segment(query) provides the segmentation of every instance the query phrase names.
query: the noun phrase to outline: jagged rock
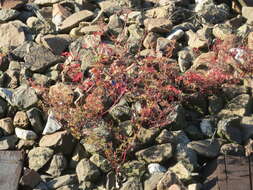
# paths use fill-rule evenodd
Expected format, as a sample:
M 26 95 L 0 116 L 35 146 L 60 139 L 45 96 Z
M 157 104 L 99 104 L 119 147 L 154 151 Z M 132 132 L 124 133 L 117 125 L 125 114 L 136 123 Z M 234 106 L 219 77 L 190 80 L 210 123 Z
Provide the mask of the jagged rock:
M 77 163 L 82 159 L 85 158 L 89 158 L 89 154 L 85 151 L 84 147 L 79 143 L 77 143 L 72 154 L 72 155 L 69 165 L 70 168 L 76 168 Z
M 3 22 L 9 21 L 14 19 L 17 18 L 20 13 L 16 10 L 12 9 L 1 9 L 0 12 L 0 21 Z
M 27 130 L 16 127 L 15 129 L 15 133 L 18 138 L 25 140 L 33 140 L 37 139 L 38 135 L 37 137 L 36 133 L 31 130 Z
M 98 168 L 91 162 L 89 160 L 83 159 L 77 164 L 76 171 L 79 183 L 83 182 L 84 181 L 94 181 L 98 180 L 100 176 L 100 172 Z
M 18 150 L 24 149 L 25 150 L 29 150 L 33 148 L 35 146 L 36 142 L 35 140 L 26 140 L 20 139 L 17 145 L 16 146 Z
M 2 9 L 17 9 L 23 7 L 27 2 L 27 0 L 6 0 L 2 2 L 0 6 Z
M 154 49 L 156 45 L 156 43 L 158 36 L 156 33 L 150 32 L 146 35 L 146 36 L 143 42 L 143 46 L 148 49 Z
M 47 181 L 47 186 L 51 189 L 56 189 L 67 185 L 76 184 L 78 182 L 77 177 L 75 174 L 70 175 L 68 174 L 66 175 L 64 175 L 53 179 L 48 182 Z
M 167 189 L 169 190 L 170 188 L 174 183 L 175 186 L 175 184 L 179 186 L 179 189 L 181 186 L 181 190 L 186 190 L 186 189 L 176 174 L 168 170 L 163 176 L 159 182 L 158 182 L 157 186 L 157 190 L 167 190 Z M 173 188 L 170 189 L 173 190 Z
M 46 169 L 46 173 L 47 173 L 54 177 L 59 177 L 62 173 L 67 167 L 67 159 L 61 154 L 55 154 L 52 158 L 52 159 L 49 165 L 47 171 Z
M 102 156 L 98 154 L 94 154 L 90 157 L 90 161 L 94 164 L 105 173 L 109 172 L 110 168 L 111 170 L 110 162 Z
M 29 168 L 34 170 L 37 171 L 41 168 L 53 157 L 54 151 L 52 149 L 45 147 L 36 147 L 31 150 L 30 150 L 28 154 Z
M 169 143 L 173 143 L 173 142 L 175 138 L 172 132 L 167 130 L 168 129 L 163 129 L 159 135 L 155 140 L 157 143 L 162 144 Z
M 24 169 L 24 173 L 20 180 L 20 184 L 25 187 L 28 188 L 26 187 L 30 188 L 33 188 L 40 183 L 42 179 L 41 178 L 39 174 L 36 171 L 26 168 Z
M 164 175 L 164 173 L 154 173 L 154 174 L 150 176 L 150 179 L 149 177 L 146 181 L 145 179 L 144 186 L 144 190 L 155 190 L 157 187 L 157 185 L 161 179 Z
M 144 144 L 151 143 L 158 135 L 160 131 L 158 128 L 153 128 L 147 129 L 142 127 L 142 129 L 141 127 L 137 135 L 137 139 L 142 143 Z
M 110 15 L 114 14 L 117 11 L 121 10 L 121 8 L 117 3 L 116 1 L 106 0 L 105 1 L 101 1 L 97 4 L 100 6 L 101 10 L 103 10 L 105 14 Z
M 153 175 L 153 174 L 158 173 L 162 173 L 167 171 L 166 168 L 161 165 L 157 163 L 152 163 L 148 165 L 148 167 L 149 173 Z
M 252 23 L 253 21 L 253 7 L 243 6 L 242 9 L 242 16 L 246 18 L 248 23 Z
M 213 95 L 214 96 L 209 96 L 208 99 L 209 105 L 208 110 L 210 114 L 216 114 L 224 107 L 224 103 L 222 97 L 220 97 Z
M 188 181 L 192 179 L 192 175 L 191 175 L 193 171 L 194 168 L 190 165 L 187 163 L 183 161 L 178 161 L 180 162 L 177 162 L 174 166 L 169 168 L 170 171 L 176 174 L 179 179 L 181 180 Z
M 188 185 L 188 190 L 201 190 L 202 188 L 202 184 L 198 183 L 196 183 Z
M 214 130 L 213 122 L 212 120 L 208 118 L 204 118 L 204 120 L 203 118 L 200 124 L 200 127 L 201 131 L 205 136 L 209 137 L 209 138 L 213 136 Z
M 184 72 L 189 69 L 193 60 L 193 56 L 191 52 L 189 51 L 191 50 L 186 49 L 184 50 L 182 50 L 178 52 L 178 62 L 180 69 L 181 72 Z
M 42 72 L 49 68 L 50 67 L 62 61 L 62 58 L 53 54 L 50 50 L 43 46 L 41 46 L 36 43 L 27 41 L 18 47 L 13 51 L 12 50 L 12 54 L 16 57 L 20 59 L 24 59 L 25 60 L 25 64 L 31 71 L 36 72 Z
M 3 135 L 10 135 L 14 133 L 14 129 L 12 121 L 12 118 L 8 117 L 7 118 L 1 119 L 0 122 L 0 129 L 2 129 L 3 133 Z
M 140 160 L 143 160 L 147 162 L 148 163 L 152 163 L 157 162 L 159 163 L 169 159 L 172 157 L 172 147 L 170 143 L 165 143 L 167 144 L 157 145 L 153 146 L 146 149 L 141 150 L 135 153 L 136 157 Z
M 44 125 L 42 113 L 38 108 L 32 108 L 27 111 L 26 110 L 26 114 L 30 122 L 32 128 L 37 134 L 41 134 L 44 128 Z
M 10 135 L 12 136 L 8 136 L 0 138 L 0 150 L 3 150 L 14 149 L 15 145 L 18 140 L 17 136 L 15 135 Z
M 62 127 L 62 126 L 55 118 L 53 112 L 50 112 L 47 119 L 47 122 L 44 129 L 42 134 L 44 135 L 51 134 L 61 129 Z
M 120 17 L 118 15 L 114 14 L 115 15 L 110 16 L 108 26 L 109 32 L 110 30 L 113 34 L 117 35 L 119 34 L 123 31 L 124 23 L 122 19 L 120 19 Z
M 20 21 L 14 21 L 2 24 L 1 23 L 0 30 L 0 35 L 2 36 L 0 40 L 0 46 L 2 47 L 9 48 L 13 48 L 17 47 L 21 45 L 25 42 L 26 38 L 24 28 L 23 30 L 24 24 Z
M 121 122 L 131 119 L 131 108 L 128 106 L 124 106 L 116 105 L 111 109 L 110 108 L 109 112 L 114 119 L 119 121 Z
M 242 129 L 240 124 L 241 118 L 242 117 L 236 116 L 230 116 L 226 118 L 222 118 L 217 124 L 218 130 L 217 132 L 220 137 L 224 137 L 225 138 L 231 142 L 235 142 L 241 144 L 243 139 L 242 138 Z
M 184 130 L 188 137 L 192 140 L 199 140 L 204 138 L 204 136 L 199 127 L 195 125 L 190 125 L 185 129 Z
M 144 20 L 144 24 L 146 29 L 147 29 L 148 32 L 164 33 L 168 33 L 172 28 L 172 22 L 167 18 L 156 18 L 154 19 L 148 18 Z
M 121 188 L 119 189 L 122 190 L 130 190 L 128 189 L 135 190 L 143 190 L 143 189 L 140 179 L 135 177 L 133 177 L 129 178 L 125 183 L 124 182 Z
M 74 91 L 67 85 L 62 83 L 58 83 L 50 87 L 49 92 L 49 97 L 55 101 L 60 102 L 62 102 L 62 104 L 66 104 L 68 105 L 73 103 L 74 97 Z
M 196 151 L 199 155 L 209 158 L 213 158 L 217 156 L 218 156 L 221 144 L 220 143 L 217 139 L 213 139 L 215 140 L 213 141 L 210 139 L 206 139 L 204 140 L 194 141 L 190 142 L 187 146 L 192 149 Z
M 22 111 L 20 111 L 16 112 L 16 113 L 13 120 L 13 124 L 15 127 L 26 128 L 27 128 L 29 124 L 29 120 L 27 116 L 26 112 Z
M 229 26 L 225 24 L 217 24 L 219 25 L 215 25 L 213 29 L 213 34 L 217 39 L 224 40 L 230 38 L 234 31 Z
M 49 49 L 56 55 L 61 55 L 67 48 L 71 42 L 71 37 L 68 35 L 64 34 L 60 34 L 56 35 L 49 34 L 44 36 L 41 39 L 43 45 Z
M 168 118 L 171 122 L 169 125 L 169 128 L 172 128 L 174 130 L 184 129 L 185 128 L 187 124 L 185 118 L 185 112 L 184 108 L 180 105 L 177 105 L 173 111 L 169 113 Z
M 243 117 L 242 118 L 241 122 L 242 134 L 243 142 L 246 142 L 251 136 L 252 138 L 253 132 L 253 120 L 252 116 L 245 116 Z
M 69 155 L 71 154 L 75 144 L 75 140 L 73 138 L 71 134 L 66 131 L 61 131 L 55 133 L 43 136 L 40 140 L 39 145 L 42 147 L 48 147 L 54 149 L 58 151 L 60 151 L 64 154 Z

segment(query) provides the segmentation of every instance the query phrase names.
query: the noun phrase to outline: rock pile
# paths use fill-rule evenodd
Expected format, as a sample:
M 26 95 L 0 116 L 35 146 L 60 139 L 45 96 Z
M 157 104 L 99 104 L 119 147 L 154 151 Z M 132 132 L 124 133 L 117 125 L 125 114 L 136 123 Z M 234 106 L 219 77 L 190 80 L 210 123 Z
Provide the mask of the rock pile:
M 114 49 L 116 45 L 102 38 L 100 33 L 117 36 L 117 40 L 124 43 L 128 48 L 131 54 L 139 54 L 143 57 L 152 56 L 158 57 L 163 55 L 171 41 L 175 41 L 176 47 L 172 61 L 178 62 L 178 67 L 182 73 L 192 70 L 200 70 L 204 72 L 209 65 L 214 53 L 208 50 L 216 39 L 235 42 L 244 40 L 248 49 L 253 51 L 253 9 L 251 1 L 177 0 L 30 0 L 5 0 L 1 3 L 0 18 L 0 51 L 1 55 L 0 74 L 0 150 L 24 150 L 27 157 L 20 183 L 20 189 L 47 190 L 51 189 L 64 190 L 93 190 L 97 189 L 144 190 L 200 190 L 205 181 L 201 176 L 200 169 L 207 162 L 215 158 L 220 154 L 245 155 L 245 144 L 248 152 L 253 142 L 248 140 L 253 136 L 252 84 L 250 79 L 245 80 L 243 84 L 220 88 L 222 96 L 193 97 L 191 106 L 178 106 L 174 113 L 170 116 L 176 128 L 141 128 L 137 133 L 138 144 L 133 152 L 132 158 L 122 165 L 121 172 L 116 175 L 112 165 L 100 152 L 101 147 L 95 145 L 96 138 L 106 142 L 111 138 L 109 129 L 105 120 L 98 123 L 96 128 L 92 128 L 92 135 L 80 140 L 73 137 L 70 132 L 55 116 L 53 112 L 46 113 L 41 109 L 40 90 L 31 86 L 31 80 L 38 85 L 50 87 L 49 98 L 56 100 L 61 103 L 68 105 L 82 102 L 83 92 L 66 84 L 68 80 L 61 65 L 79 64 L 84 72 L 93 67 L 97 60 L 92 49 L 102 43 L 111 49 L 103 54 L 111 55 L 115 51 L 121 51 L 125 49 Z M 133 136 L 134 130 L 130 121 L 133 109 L 140 110 L 141 104 L 135 103 L 132 109 L 123 99 L 119 104 L 109 111 L 109 115 L 122 127 L 127 136 Z M 231 65 L 236 61 L 243 64 L 244 58 L 244 49 L 235 48 L 227 46 L 234 56 Z M 100 104 L 95 102 L 103 102 L 106 95 L 94 101 L 94 108 L 99 109 Z M 67 58 L 63 56 L 67 50 L 71 56 Z M 97 48 L 98 53 L 105 50 Z M 200 50 L 199 54 L 195 53 L 196 49 Z

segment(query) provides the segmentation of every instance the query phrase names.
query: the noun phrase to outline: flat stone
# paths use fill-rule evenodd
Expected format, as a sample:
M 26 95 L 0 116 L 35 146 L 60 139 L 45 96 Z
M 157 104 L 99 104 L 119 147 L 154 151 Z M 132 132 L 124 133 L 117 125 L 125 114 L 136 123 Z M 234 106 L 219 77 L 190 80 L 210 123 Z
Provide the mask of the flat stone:
M 26 60 L 25 61 L 25 64 L 31 71 L 36 72 L 42 72 L 49 68 L 50 67 L 62 61 L 62 58 L 59 56 L 54 55 L 50 50 L 43 46 L 41 46 L 33 42 L 25 42 L 17 48 L 12 52 L 15 57 Z
M 29 151 L 28 155 L 29 167 L 31 169 L 35 169 L 33 170 L 37 171 L 41 168 L 53 157 L 54 151 L 52 149 L 45 147 L 36 147 Z
M 218 140 L 216 138 L 212 143 L 211 139 L 207 139 L 205 140 L 193 141 L 188 144 L 187 146 L 192 149 L 196 151 L 199 155 L 209 158 L 213 158 L 217 156 L 218 156 L 220 148 L 220 144 Z
M 37 139 L 37 137 L 36 133 L 30 130 L 27 130 L 16 127 L 15 129 L 15 133 L 18 138 L 25 140 L 33 140 Z
M 250 32 L 248 36 L 248 48 L 251 50 L 253 50 L 253 32 Z
M 94 13 L 90 11 L 86 10 L 82 10 L 82 11 L 77 12 L 71 15 L 64 20 L 59 28 L 61 30 L 69 30 L 73 28 L 78 25 L 81 21 L 89 21 L 94 15 Z
M 139 160 L 143 160 L 149 163 L 153 163 L 155 162 L 159 163 L 163 161 L 167 160 L 172 157 L 172 147 L 170 143 L 165 143 L 167 144 L 157 145 L 153 146 L 143 150 L 141 150 L 135 153 L 135 154 Z
M 253 18 L 253 7 L 243 6 L 242 9 L 242 16 L 246 18 L 250 24 L 251 22 L 252 24 Z
M 26 38 L 25 33 L 23 29 L 24 25 L 21 21 L 13 21 L 11 22 L 10 22 L 3 24 L 0 25 L 0 36 L 2 36 L 0 39 L 0 46 L 2 47 L 9 48 L 13 48 L 17 47 L 21 45 L 25 42 Z
M 44 36 L 41 39 L 42 44 L 49 49 L 56 55 L 61 55 L 67 48 L 71 42 L 71 37 L 68 35 L 64 34 L 60 34 L 56 35 L 49 34 Z
M 18 141 L 18 139 L 16 135 L 10 135 L 12 136 L 8 136 L 0 138 L 0 150 L 3 150 L 14 149 L 17 141 Z

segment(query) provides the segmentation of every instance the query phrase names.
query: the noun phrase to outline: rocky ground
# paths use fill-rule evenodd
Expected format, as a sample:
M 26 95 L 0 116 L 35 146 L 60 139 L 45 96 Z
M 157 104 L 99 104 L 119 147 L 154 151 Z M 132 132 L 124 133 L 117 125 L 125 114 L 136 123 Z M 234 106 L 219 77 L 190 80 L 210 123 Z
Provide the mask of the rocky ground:
M 238 1 L 212 0 L 55 0 L 5 0 L 1 2 L 0 19 L 0 53 L 1 58 L 0 73 L 0 150 L 22 150 L 25 154 L 25 161 L 19 189 L 47 190 L 51 189 L 64 190 L 93 190 L 98 189 L 143 190 L 201 190 L 206 179 L 201 173 L 204 166 L 221 154 L 248 155 L 252 152 L 253 119 L 252 115 L 252 90 L 253 12 L 252 2 L 244 0 Z M 153 110 L 159 110 L 163 116 L 153 114 Z M 161 93 L 169 99 L 164 102 L 164 98 L 159 99 Z M 144 67 L 146 63 L 155 63 L 155 66 Z M 146 82 L 137 84 L 138 79 Z M 163 65 L 168 66 L 163 73 Z M 143 92 L 145 88 L 149 93 Z

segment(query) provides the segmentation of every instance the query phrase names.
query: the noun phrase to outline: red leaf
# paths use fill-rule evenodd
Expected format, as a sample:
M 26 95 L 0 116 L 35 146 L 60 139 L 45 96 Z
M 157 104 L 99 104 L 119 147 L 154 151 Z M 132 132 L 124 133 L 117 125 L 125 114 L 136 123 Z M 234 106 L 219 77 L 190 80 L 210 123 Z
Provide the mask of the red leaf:
M 73 75 L 72 81 L 75 82 L 80 82 L 82 79 L 83 73 L 82 72 L 78 72 L 74 77 Z

